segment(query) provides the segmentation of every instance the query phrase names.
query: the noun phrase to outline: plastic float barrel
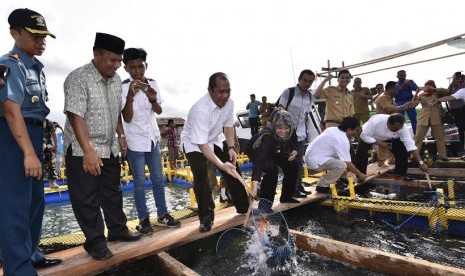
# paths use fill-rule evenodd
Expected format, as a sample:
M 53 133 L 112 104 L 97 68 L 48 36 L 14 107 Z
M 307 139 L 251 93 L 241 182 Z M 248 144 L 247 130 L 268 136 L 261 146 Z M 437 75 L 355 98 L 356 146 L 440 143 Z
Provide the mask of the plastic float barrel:
M 197 205 L 195 195 L 193 188 L 191 188 L 190 190 L 189 188 L 190 200 L 190 208 L 197 208 Z
M 448 230 L 448 222 L 444 205 L 445 201 L 444 200 L 444 194 L 443 189 L 439 188 L 436 190 L 437 194 L 437 208 L 434 209 L 430 216 L 429 220 L 429 224 L 430 228 L 439 232 L 441 232 L 445 230 Z

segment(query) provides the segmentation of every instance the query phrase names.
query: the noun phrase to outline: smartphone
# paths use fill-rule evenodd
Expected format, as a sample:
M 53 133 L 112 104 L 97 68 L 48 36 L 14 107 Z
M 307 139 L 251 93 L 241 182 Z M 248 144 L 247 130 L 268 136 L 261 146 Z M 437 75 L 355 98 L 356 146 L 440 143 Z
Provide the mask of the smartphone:
M 149 86 L 149 84 L 141 82 L 139 82 L 138 84 L 137 82 L 137 87 L 141 90 L 145 92 L 148 90 Z

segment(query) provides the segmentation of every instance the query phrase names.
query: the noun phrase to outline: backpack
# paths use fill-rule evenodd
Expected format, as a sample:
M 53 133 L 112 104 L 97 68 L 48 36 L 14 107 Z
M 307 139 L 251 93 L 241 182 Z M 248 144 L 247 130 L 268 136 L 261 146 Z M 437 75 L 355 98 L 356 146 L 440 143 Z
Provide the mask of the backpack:
M 289 95 L 287 103 L 285 107 L 286 112 L 287 111 L 290 104 L 292 100 L 295 95 L 295 87 L 290 87 L 289 89 L 288 87 L 289 93 Z M 279 106 L 279 102 L 281 95 L 276 102 L 275 104 L 275 108 Z M 309 92 L 310 102 L 312 102 L 312 96 Z
M 289 92 L 289 96 L 288 101 L 286 105 L 285 110 L 287 110 L 295 94 L 295 87 L 292 87 L 288 88 Z M 277 100 L 275 104 L 275 108 L 279 106 L 280 96 Z

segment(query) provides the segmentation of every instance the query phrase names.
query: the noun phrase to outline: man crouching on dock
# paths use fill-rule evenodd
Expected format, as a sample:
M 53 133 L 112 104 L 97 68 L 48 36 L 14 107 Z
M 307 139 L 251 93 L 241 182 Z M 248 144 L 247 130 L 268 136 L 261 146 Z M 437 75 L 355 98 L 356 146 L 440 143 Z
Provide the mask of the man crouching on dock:
M 234 105 L 233 101 L 229 99 L 231 91 L 229 81 L 226 74 L 219 72 L 214 74 L 209 78 L 208 93 L 196 102 L 189 111 L 185 125 L 181 134 L 181 143 L 192 171 L 194 180 L 194 191 L 198 205 L 198 213 L 200 221 L 199 232 L 210 232 L 214 219 L 214 211 L 215 205 L 212 196 L 212 192 L 208 180 L 207 160 L 211 161 L 220 171 L 225 180 L 233 200 L 234 205 L 238 213 L 245 214 L 248 208 L 248 198 L 245 189 L 238 179 L 234 178 L 235 171 L 239 172 L 235 162 L 237 157 L 234 144 L 233 113 L 234 109 Z M 228 149 L 227 153 L 222 150 L 224 137 L 222 139 L 223 127 Z
M 421 160 L 418 149 L 416 148 L 415 143 L 405 124 L 405 119 L 403 115 L 397 113 L 392 115 L 380 114 L 372 116 L 363 126 L 357 149 L 355 160 L 356 167 L 363 173 L 366 173 L 368 160 L 368 150 L 375 144 L 382 148 L 390 151 L 394 154 L 395 160 L 395 164 L 394 173 L 401 176 L 406 180 L 412 180 L 406 176 L 408 167 L 408 158 L 410 153 L 417 163 L 419 168 L 428 174 L 428 166 Z
M 336 184 L 340 177 L 347 169 L 355 174 L 359 181 L 364 181 L 367 175 L 359 171 L 351 161 L 350 150 L 350 143 L 349 139 L 358 134 L 360 126 L 360 120 L 357 118 L 349 116 L 350 117 L 344 117 L 338 127 L 327 127 L 323 133 L 313 140 L 306 150 L 305 161 L 308 168 L 320 171 L 327 170 L 327 172 L 324 176 L 320 178 L 315 189 L 319 193 L 328 194 L 330 190 L 330 184 Z

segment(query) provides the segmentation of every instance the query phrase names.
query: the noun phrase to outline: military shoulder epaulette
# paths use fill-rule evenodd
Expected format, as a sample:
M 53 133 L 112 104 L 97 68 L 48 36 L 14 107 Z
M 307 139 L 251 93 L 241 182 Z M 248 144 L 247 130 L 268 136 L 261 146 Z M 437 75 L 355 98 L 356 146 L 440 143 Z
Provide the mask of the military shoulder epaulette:
M 12 58 L 18 62 L 20 62 L 20 59 L 18 54 L 12 53 L 8 56 L 11 58 Z
M 127 79 L 123 81 L 122 84 L 125 84 L 130 82 L 130 79 Z
M 156 81 L 154 79 L 148 78 L 147 77 L 147 81 Z

